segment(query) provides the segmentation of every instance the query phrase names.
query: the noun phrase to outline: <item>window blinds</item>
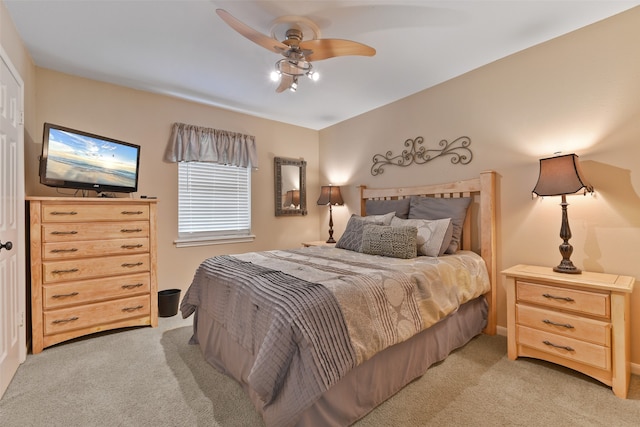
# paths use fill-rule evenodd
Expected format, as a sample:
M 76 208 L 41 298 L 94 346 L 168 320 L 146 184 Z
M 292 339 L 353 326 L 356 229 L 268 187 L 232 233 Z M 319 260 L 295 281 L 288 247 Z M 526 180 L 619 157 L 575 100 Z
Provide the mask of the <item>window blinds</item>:
M 180 237 L 218 236 L 230 236 L 249 235 L 251 227 L 250 172 L 249 168 L 199 162 L 182 162 L 178 164 L 179 170 L 179 188 L 178 192 L 179 206 L 178 224 Z

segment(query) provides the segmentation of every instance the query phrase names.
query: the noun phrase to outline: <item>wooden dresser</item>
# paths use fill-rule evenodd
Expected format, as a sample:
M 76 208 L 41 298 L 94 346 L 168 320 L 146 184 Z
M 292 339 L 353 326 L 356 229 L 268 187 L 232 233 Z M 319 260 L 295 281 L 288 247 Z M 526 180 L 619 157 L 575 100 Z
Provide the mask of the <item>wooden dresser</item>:
M 30 241 L 32 350 L 35 355 L 46 347 L 80 336 L 106 330 L 131 326 L 149 325 L 156 327 L 158 323 L 156 228 L 157 205 L 155 200 L 119 198 L 28 197 L 30 220 Z
M 552 268 L 523 265 L 517 265 L 502 272 L 506 275 L 508 348 L 508 357 L 513 360 L 519 357 L 532 357 L 556 363 L 584 373 L 610 386 L 617 397 L 626 398 L 630 380 L 630 297 L 636 280 L 632 277 L 609 274 L 584 272 L 580 274 L 555 273 Z

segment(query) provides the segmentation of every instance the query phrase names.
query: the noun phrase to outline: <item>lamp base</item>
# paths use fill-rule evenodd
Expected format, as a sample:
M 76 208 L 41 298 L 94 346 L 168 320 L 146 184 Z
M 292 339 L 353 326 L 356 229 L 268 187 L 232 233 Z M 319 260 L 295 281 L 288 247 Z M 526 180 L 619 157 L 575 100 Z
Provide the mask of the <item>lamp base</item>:
M 564 259 L 558 266 L 557 266 L 553 268 L 553 271 L 561 273 L 576 274 L 581 274 L 581 270 L 574 266 L 572 262 L 569 260 Z
M 566 195 L 562 193 L 562 200 L 561 204 L 562 212 L 562 220 L 560 234 L 560 238 L 563 239 L 563 243 L 559 247 L 560 255 L 561 253 L 563 259 L 559 265 L 553 268 L 554 272 L 573 274 L 580 274 L 581 270 L 574 266 L 570 259 L 570 257 L 573 251 L 573 246 L 568 242 L 571 237 L 571 231 L 569 226 L 567 210 L 568 203 L 566 201 Z
M 325 242 L 328 243 L 336 243 L 335 239 L 332 237 L 331 237 Z

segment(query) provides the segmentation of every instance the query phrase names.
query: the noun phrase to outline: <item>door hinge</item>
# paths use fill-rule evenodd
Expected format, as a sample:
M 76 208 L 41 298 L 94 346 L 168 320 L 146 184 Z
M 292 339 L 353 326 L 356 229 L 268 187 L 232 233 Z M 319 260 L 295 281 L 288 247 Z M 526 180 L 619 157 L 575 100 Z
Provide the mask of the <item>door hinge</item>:
M 20 114 L 20 120 L 19 125 L 24 125 L 24 111 L 21 111 Z
M 23 310 L 20 314 L 19 319 L 19 327 L 23 327 L 24 325 L 25 317 L 25 313 Z

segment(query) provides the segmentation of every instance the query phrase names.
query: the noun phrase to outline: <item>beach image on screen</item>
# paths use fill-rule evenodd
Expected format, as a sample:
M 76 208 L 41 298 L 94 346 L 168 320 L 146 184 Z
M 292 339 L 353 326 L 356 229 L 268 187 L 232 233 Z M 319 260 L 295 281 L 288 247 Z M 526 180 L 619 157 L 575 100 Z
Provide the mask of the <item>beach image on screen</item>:
M 136 184 L 137 148 L 130 146 L 87 136 L 51 128 L 49 137 L 48 156 L 46 175 L 47 179 L 51 179 L 105 185 L 118 186 L 133 188 Z

